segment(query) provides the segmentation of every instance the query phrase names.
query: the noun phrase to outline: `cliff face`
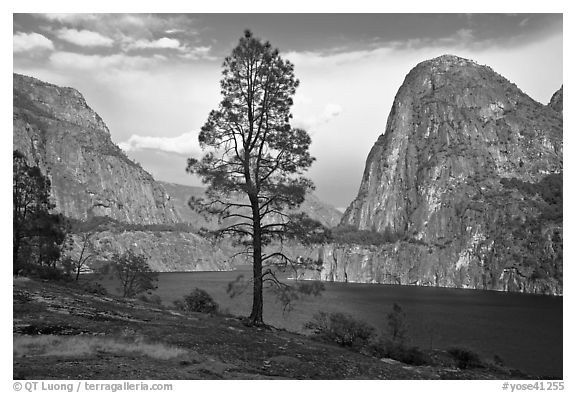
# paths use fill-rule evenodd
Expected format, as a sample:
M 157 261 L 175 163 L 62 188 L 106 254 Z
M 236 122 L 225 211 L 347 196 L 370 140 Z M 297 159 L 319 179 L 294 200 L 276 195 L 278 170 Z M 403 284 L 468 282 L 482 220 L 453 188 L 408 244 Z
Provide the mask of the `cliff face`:
M 393 245 L 384 245 L 371 252 L 350 249 L 362 266 L 348 280 L 449 286 L 551 293 L 562 293 L 562 115 L 550 107 L 537 103 L 504 78 L 485 66 L 454 56 L 444 56 L 419 64 L 410 72 L 396 95 L 384 135 L 380 136 L 368 156 L 358 196 L 347 209 L 341 223 L 363 230 L 388 231 L 405 239 Z M 546 284 L 533 284 L 543 280 Z
M 552 96 L 550 101 L 548 105 L 549 107 L 562 114 L 563 114 L 563 86 L 561 86 L 561 88 Z
M 108 216 L 122 223 L 133 224 L 159 224 L 170 225 L 182 221 L 164 187 L 138 165 L 127 158 L 124 154 L 111 140 L 109 130 L 99 116 L 88 106 L 80 93 L 74 89 L 55 86 L 30 77 L 14 74 L 13 80 L 14 86 L 13 93 L 14 105 L 13 148 L 24 153 L 30 164 L 37 165 L 50 178 L 52 186 L 51 193 L 58 211 L 68 217 L 83 220 L 98 216 Z M 177 271 L 222 270 L 230 269 L 229 253 L 226 245 L 215 245 L 193 233 L 172 231 L 116 230 L 96 231 L 91 239 L 97 254 L 95 264 L 109 259 L 113 253 L 120 253 L 132 249 L 148 258 L 149 266 L 156 271 Z M 74 245 L 69 252 L 74 256 L 79 252 L 80 240 L 78 235 L 72 235 Z
M 52 182 L 52 194 L 58 211 L 69 217 L 83 220 L 93 216 L 108 216 L 120 221 L 138 224 L 167 224 L 177 222 L 179 218 L 163 187 L 138 165 L 128 159 L 120 149 L 111 141 L 109 130 L 99 116 L 86 103 L 82 95 L 74 89 L 55 86 L 30 77 L 13 74 L 13 148 L 25 154 L 31 164 L 38 165 Z
M 137 253 L 145 255 L 148 259 L 148 264 L 152 270 L 162 272 L 203 271 L 210 271 L 231 270 L 233 261 L 229 258 L 233 253 L 232 246 L 225 244 L 214 244 L 196 234 L 183 232 L 149 231 L 103 231 L 95 233 L 91 239 L 97 257 L 90 261 L 90 268 L 94 269 L 111 258 L 113 253 L 123 253 L 129 249 L 136 250 Z M 75 235 L 71 254 L 77 257 L 81 248 L 81 239 Z

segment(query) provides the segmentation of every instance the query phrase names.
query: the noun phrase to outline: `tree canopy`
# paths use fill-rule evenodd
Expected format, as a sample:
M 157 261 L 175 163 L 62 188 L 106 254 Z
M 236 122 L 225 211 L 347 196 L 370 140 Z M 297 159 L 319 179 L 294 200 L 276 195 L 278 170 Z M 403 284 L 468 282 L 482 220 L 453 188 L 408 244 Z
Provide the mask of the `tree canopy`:
M 36 273 L 48 273 L 44 270 L 55 270 L 55 265 L 60 257 L 62 244 L 66 236 L 66 229 L 67 223 L 62 215 L 50 213 L 54 206 L 50 199 L 51 184 L 48 178 L 43 175 L 38 167 L 28 165 L 26 158 L 20 151 L 13 151 L 13 274 L 17 275 L 23 272 Z
M 111 267 L 113 275 L 120 281 L 123 297 L 133 297 L 143 292 L 157 289 L 158 273 L 152 271 L 147 262 L 147 258 L 143 255 L 137 254 L 132 250 L 128 250 L 122 253 L 115 253 L 112 257 Z

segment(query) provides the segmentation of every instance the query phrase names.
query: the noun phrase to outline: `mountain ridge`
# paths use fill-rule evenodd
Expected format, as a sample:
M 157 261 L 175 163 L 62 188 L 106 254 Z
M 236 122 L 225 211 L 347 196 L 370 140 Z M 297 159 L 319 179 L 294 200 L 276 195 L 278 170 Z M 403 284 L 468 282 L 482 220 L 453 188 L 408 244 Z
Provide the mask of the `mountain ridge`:
M 534 100 L 489 67 L 455 56 L 442 56 L 420 63 L 409 72 L 395 97 L 384 134 L 380 135 L 369 154 L 358 195 L 345 212 L 341 224 L 358 229 L 392 233 L 403 240 L 393 245 L 385 245 L 371 252 L 358 250 L 349 271 L 342 270 L 342 258 L 333 247 L 324 258 L 325 264 L 324 276 L 331 277 L 339 269 L 336 280 L 448 286 L 558 294 L 562 292 L 562 119 L 562 114 Z M 337 259 L 341 263 L 336 269 L 331 261 Z M 556 193 L 554 197 L 546 196 L 552 188 Z
M 13 74 L 13 96 L 14 104 L 13 149 L 23 153 L 30 165 L 38 166 L 51 182 L 51 194 L 56 206 L 55 210 L 72 220 L 89 221 L 98 217 L 109 217 L 115 222 L 114 229 L 97 229 L 91 238 L 98 255 L 91 263 L 96 267 L 118 253 L 135 248 L 146 257 L 151 268 L 157 271 L 225 270 L 231 268 L 229 257 L 230 251 L 224 246 L 216 245 L 196 234 L 179 230 L 175 225 L 182 222 L 164 187 L 139 165 L 132 161 L 111 140 L 109 130 L 100 116 L 89 107 L 81 93 L 72 88 L 62 88 L 25 75 Z M 78 253 L 81 247 L 81 240 L 77 234 L 71 234 L 72 244 L 71 254 Z
M 30 163 L 38 166 L 51 180 L 53 197 L 58 211 L 69 217 L 85 220 L 93 216 L 108 216 L 121 221 L 140 224 L 165 224 L 178 222 L 179 218 L 169 202 L 165 191 L 148 172 L 132 161 L 110 140 L 110 131 L 98 114 L 89 107 L 81 93 L 72 88 L 62 88 L 25 75 L 13 74 L 13 149 L 21 151 Z

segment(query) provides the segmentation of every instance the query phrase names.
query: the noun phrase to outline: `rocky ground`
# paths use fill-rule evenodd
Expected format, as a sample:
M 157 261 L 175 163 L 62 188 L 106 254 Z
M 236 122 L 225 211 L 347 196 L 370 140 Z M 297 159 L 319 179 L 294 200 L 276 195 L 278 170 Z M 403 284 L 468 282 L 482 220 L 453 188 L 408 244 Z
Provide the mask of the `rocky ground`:
M 114 297 L 91 294 L 77 286 L 51 283 L 25 279 L 14 279 L 13 304 L 14 309 L 13 332 L 14 346 L 13 379 L 457 379 L 516 379 L 528 377 L 517 372 L 490 365 L 463 370 L 448 362 L 440 366 L 411 366 L 389 359 L 377 359 L 330 344 L 317 341 L 305 336 L 278 329 L 249 327 L 236 317 L 193 313 L 185 315 L 168 308 Z

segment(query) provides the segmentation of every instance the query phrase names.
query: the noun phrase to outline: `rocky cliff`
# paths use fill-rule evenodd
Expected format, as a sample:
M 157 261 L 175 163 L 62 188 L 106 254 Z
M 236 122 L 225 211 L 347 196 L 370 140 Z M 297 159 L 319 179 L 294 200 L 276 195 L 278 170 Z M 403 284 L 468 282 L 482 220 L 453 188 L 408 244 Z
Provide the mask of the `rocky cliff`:
M 345 212 L 341 224 L 359 229 L 390 233 L 403 240 L 373 248 L 359 247 L 340 250 L 335 246 L 324 252 L 324 276 L 339 280 L 449 286 L 548 293 L 562 293 L 562 170 L 563 166 L 562 115 L 554 109 L 555 105 L 545 106 L 535 101 L 490 68 L 456 56 L 442 56 L 419 64 L 407 75 L 395 98 L 384 134 L 380 136 L 369 154 L 358 195 Z M 343 258 L 351 262 L 346 273 L 341 271 Z M 337 268 L 333 265 L 335 260 L 341 261 Z M 561 90 L 558 95 L 561 109 Z
M 14 74 L 13 79 L 14 120 L 13 127 L 13 148 L 24 153 L 30 164 L 39 166 L 50 179 L 52 186 L 51 193 L 58 211 L 70 218 L 82 221 L 92 221 L 97 217 L 106 216 L 112 219 L 114 229 L 96 231 L 91 239 L 97 254 L 94 263 L 105 261 L 115 252 L 120 253 L 130 248 L 146 256 L 152 269 L 158 271 L 226 270 L 231 267 L 227 256 L 233 254 L 226 245 L 212 243 L 193 233 L 189 233 L 177 225 L 182 221 L 164 187 L 137 164 L 128 159 L 120 149 L 111 141 L 110 132 L 100 117 L 89 107 L 80 93 L 74 89 L 55 86 L 30 77 Z M 74 245 L 68 252 L 72 255 L 79 253 L 80 243 L 79 235 L 72 235 Z
M 231 270 L 234 262 L 230 257 L 234 252 L 232 246 L 224 243 L 213 243 L 194 233 L 170 231 L 122 231 L 106 230 L 94 233 L 90 240 L 93 246 L 97 256 L 89 261 L 89 268 L 95 269 L 110 259 L 114 253 L 122 253 L 130 249 L 144 255 L 148 258 L 148 263 L 152 270 L 162 272 L 207 271 Z M 72 252 L 76 259 L 81 247 L 81 238 L 74 234 Z
M 562 114 L 563 112 L 563 85 L 552 97 L 548 105 L 550 107 L 556 111 Z
M 167 224 L 177 222 L 179 218 L 164 188 L 137 164 L 128 159 L 124 154 L 111 140 L 109 131 L 102 119 L 89 107 L 81 94 L 74 89 L 55 86 L 30 77 L 13 74 L 13 148 L 25 154 L 31 164 L 38 165 L 52 182 L 52 194 L 58 210 L 70 218 L 85 219 L 95 216 L 108 216 L 120 221 L 139 224 Z

